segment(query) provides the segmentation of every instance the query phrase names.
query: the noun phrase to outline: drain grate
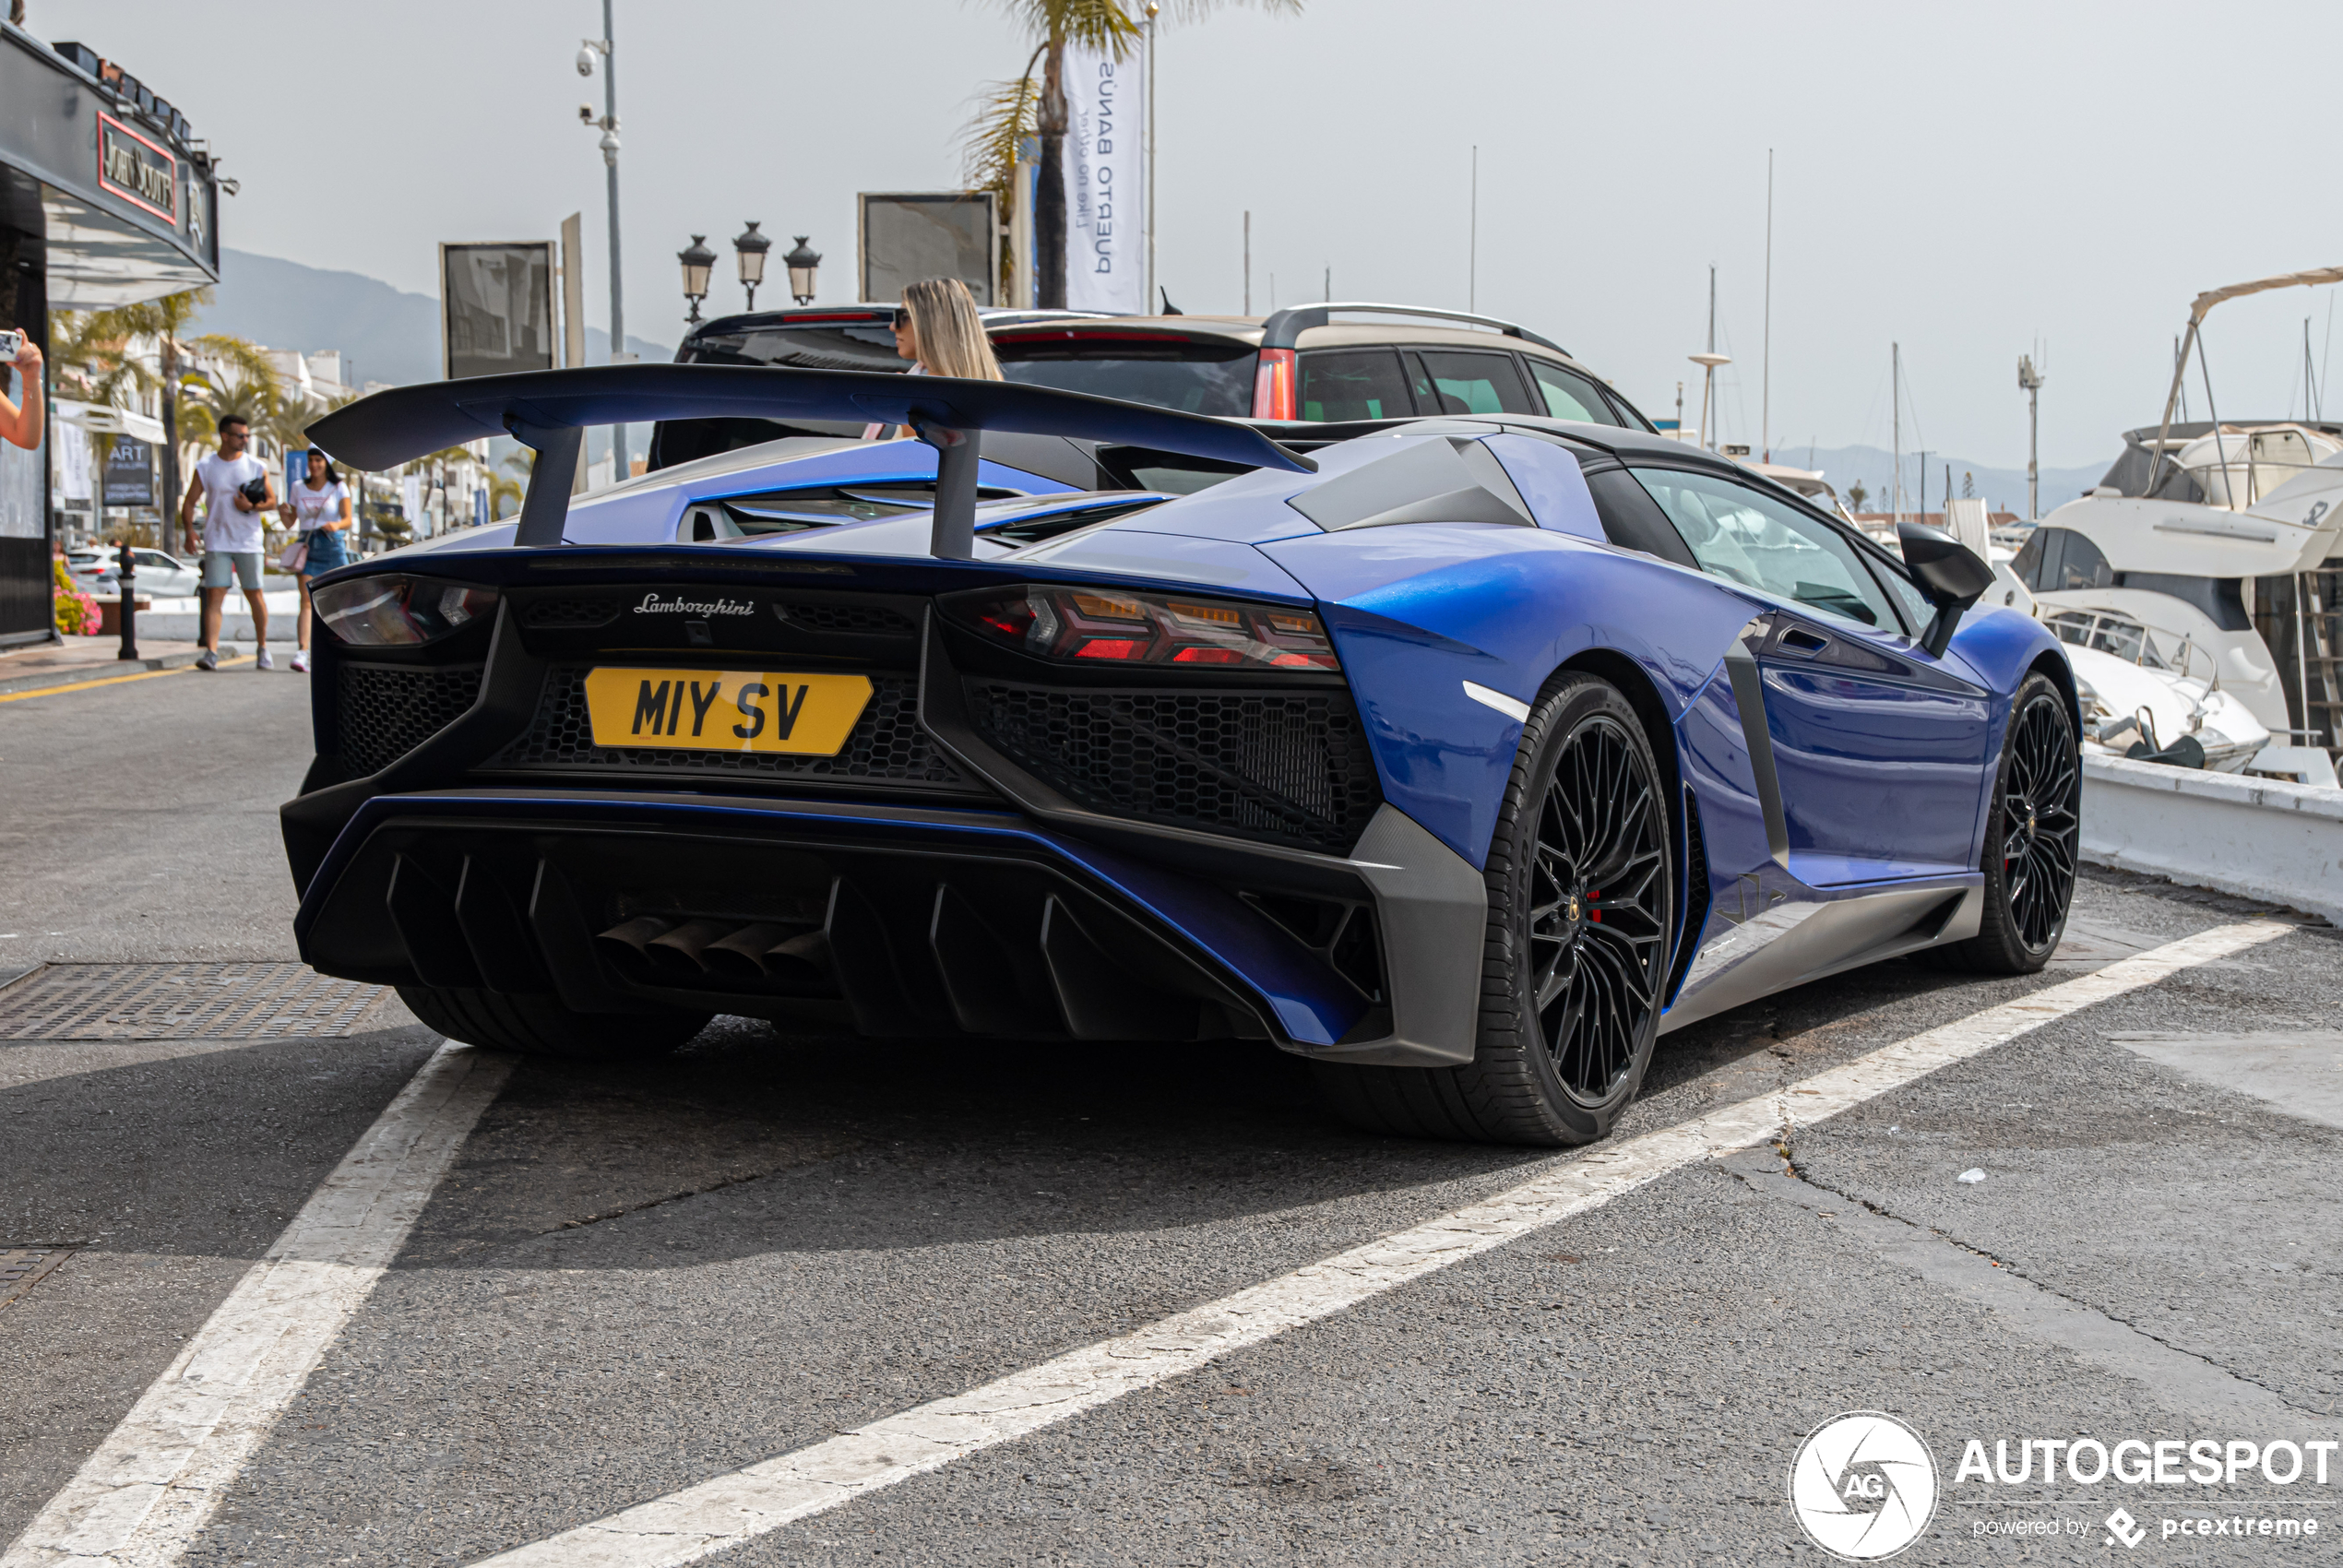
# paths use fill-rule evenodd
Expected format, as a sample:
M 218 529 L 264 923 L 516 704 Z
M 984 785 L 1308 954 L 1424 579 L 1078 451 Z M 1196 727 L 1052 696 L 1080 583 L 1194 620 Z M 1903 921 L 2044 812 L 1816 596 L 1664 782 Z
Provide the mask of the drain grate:
M 5 1308 L 21 1299 L 38 1281 L 57 1267 L 75 1249 L 74 1244 L 35 1243 L 21 1245 L 0 1243 L 0 1308 Z
M 252 1039 L 343 1034 L 381 994 L 381 988 L 319 975 L 303 965 L 287 963 L 172 963 L 127 965 L 54 963 L 0 992 L 0 1039 L 73 1040 L 111 1039 Z

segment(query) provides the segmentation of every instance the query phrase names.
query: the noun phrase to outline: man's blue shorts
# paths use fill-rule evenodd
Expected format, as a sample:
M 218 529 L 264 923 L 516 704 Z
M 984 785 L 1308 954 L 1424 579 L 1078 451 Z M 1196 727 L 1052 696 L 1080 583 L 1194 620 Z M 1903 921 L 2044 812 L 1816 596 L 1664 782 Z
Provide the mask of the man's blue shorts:
M 226 588 L 232 586 L 232 579 L 247 592 L 256 593 L 262 590 L 263 557 L 261 552 L 233 552 L 207 550 L 202 556 L 200 586 L 205 588 Z

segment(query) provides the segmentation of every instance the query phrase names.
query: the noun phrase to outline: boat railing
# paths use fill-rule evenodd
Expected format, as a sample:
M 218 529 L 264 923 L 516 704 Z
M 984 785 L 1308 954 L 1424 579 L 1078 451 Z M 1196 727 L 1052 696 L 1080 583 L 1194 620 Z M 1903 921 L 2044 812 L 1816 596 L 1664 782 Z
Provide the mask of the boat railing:
M 2130 618 L 2103 612 L 2071 610 L 2055 612 L 2044 617 L 2044 623 L 2062 642 L 2103 652 L 2140 666 L 2192 679 L 2205 679 L 2209 690 L 2219 690 L 2219 661 L 2211 650 L 2196 647 L 2193 635 L 2184 636 L 2175 650 L 2168 656 L 2158 644 L 2153 630 Z M 2197 676 L 2192 666 L 2199 657 L 2206 660 L 2209 669 L 2204 676 Z

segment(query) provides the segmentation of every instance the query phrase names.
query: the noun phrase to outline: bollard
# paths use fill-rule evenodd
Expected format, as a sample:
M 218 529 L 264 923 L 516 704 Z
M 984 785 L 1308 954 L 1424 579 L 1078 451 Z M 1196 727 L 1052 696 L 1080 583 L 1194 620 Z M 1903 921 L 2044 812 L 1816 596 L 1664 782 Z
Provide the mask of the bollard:
M 125 661 L 138 659 L 135 632 L 135 556 L 130 543 L 126 540 L 119 544 L 118 562 L 119 620 L 121 637 L 118 657 Z

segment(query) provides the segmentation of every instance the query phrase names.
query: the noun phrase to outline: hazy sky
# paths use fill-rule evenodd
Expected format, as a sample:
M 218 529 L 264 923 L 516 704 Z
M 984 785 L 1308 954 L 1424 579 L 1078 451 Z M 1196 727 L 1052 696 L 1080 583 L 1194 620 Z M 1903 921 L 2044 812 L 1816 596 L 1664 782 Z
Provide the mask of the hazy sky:
M 1234 10 L 1165 35 L 1160 65 L 1160 279 L 1183 309 L 1234 311 L 1242 302 L 1241 214 L 1253 211 L 1255 306 L 1317 298 L 1328 266 L 1336 296 L 1461 306 L 1468 297 L 1469 149 L 1481 147 L 1478 305 L 1557 339 L 1662 418 L 1705 336 L 1708 264 L 1718 265 L 1723 437 L 1759 437 L 1767 148 L 1775 148 L 1771 406 L 1775 448 L 1889 442 L 1888 345 L 1901 340 L 1910 392 L 1904 445 L 2022 466 L 2027 427 L 2014 367 L 2038 338 L 2047 346 L 2040 442 L 2046 465 L 2111 457 L 2118 430 L 2155 421 L 2188 302 L 2201 289 L 2343 260 L 2325 164 L 2343 6 L 2044 3 L 1576 6 L 1547 0 L 1310 0 L 1299 19 Z M 601 95 L 571 64 L 601 17 L 593 0 L 404 0 L 398 5 L 30 0 L 31 30 L 114 56 L 184 110 L 244 186 L 220 218 L 224 244 L 433 292 L 437 241 L 552 236 L 570 210 L 586 216 L 589 311 L 607 324 L 602 163 L 575 106 Z M 1016 74 L 1029 48 L 993 7 L 948 0 L 863 6 L 788 0 L 617 0 L 628 331 L 672 342 L 684 314 L 674 254 L 701 231 L 726 258 L 712 307 L 739 308 L 728 240 L 747 218 L 825 251 L 824 300 L 851 294 L 855 191 L 956 185 L 956 136 L 981 83 Z M 2206 328 L 2217 400 L 2230 416 L 2301 412 L 2302 318 L 2324 353 L 2333 288 L 2223 304 Z

